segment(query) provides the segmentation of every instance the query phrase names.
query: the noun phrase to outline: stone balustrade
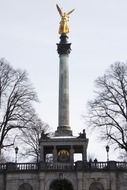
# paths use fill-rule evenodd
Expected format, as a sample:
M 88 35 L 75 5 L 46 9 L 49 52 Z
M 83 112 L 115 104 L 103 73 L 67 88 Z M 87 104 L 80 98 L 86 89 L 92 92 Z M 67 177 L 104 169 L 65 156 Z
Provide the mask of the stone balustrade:
M 4 171 L 15 171 L 33 171 L 45 171 L 50 170 L 57 171 L 55 170 L 62 171 L 74 171 L 78 170 L 83 171 L 92 171 L 109 170 L 127 170 L 127 162 L 118 162 L 114 161 L 102 162 L 86 162 L 78 161 L 73 164 L 63 163 L 41 163 L 43 162 L 35 163 L 8 163 L 0 164 L 0 173 Z

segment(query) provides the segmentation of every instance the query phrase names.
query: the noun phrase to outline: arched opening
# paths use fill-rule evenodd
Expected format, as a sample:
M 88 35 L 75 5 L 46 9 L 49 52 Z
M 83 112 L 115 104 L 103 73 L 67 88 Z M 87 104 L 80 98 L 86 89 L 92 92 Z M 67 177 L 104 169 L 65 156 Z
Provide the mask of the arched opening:
M 104 188 L 102 184 L 98 182 L 95 182 L 91 184 L 89 190 L 104 190 Z
M 73 190 L 73 186 L 72 185 L 68 180 L 64 179 L 58 179 L 60 180 L 56 180 L 51 183 L 49 190 Z
M 18 190 L 33 190 L 32 186 L 31 185 L 27 183 L 24 183 L 20 185 Z

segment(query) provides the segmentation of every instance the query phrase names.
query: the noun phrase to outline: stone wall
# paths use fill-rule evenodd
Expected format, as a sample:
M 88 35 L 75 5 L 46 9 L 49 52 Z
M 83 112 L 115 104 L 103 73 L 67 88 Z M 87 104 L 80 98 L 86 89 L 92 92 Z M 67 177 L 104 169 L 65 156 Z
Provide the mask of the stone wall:
M 18 172 L 6 173 L 6 175 L 1 173 L 0 176 L 0 190 L 19 190 L 19 187 L 23 184 L 30 184 L 33 190 L 49 190 L 50 186 L 51 183 L 55 180 L 60 178 L 62 173 L 62 178 L 67 180 L 72 184 L 73 188 L 73 190 L 90 190 L 95 186 L 103 187 L 103 188 L 99 190 L 126 190 L 127 188 L 127 172 L 125 171 L 113 171 L 89 172 L 84 172 L 80 171 L 76 172 L 60 172 L 56 171 L 38 172 L 30 172 L 26 171 L 28 172 Z
M 1 173 L 0 174 L 0 190 L 5 190 L 5 183 L 4 185 L 5 179 L 5 175 Z

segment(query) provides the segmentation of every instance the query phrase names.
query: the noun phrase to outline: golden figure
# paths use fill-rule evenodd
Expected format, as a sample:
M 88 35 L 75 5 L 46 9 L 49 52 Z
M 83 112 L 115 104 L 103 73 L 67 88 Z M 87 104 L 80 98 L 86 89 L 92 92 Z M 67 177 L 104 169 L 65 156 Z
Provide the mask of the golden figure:
M 60 9 L 60 8 L 57 4 L 56 6 L 58 11 L 61 17 L 60 25 L 59 30 L 59 34 L 66 33 L 64 34 L 69 33 L 69 25 L 68 27 L 69 16 L 74 10 L 74 9 L 70 11 L 67 13 L 62 11 L 62 9 Z

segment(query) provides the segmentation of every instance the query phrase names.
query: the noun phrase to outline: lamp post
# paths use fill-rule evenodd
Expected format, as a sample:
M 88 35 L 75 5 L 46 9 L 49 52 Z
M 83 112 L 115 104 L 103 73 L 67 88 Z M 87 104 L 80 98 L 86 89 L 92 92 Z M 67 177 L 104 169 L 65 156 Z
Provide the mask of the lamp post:
M 109 160 L 109 146 L 108 145 L 104 148 L 106 148 L 107 156 L 107 163 Z
M 17 147 L 15 147 L 15 163 L 17 163 L 17 156 L 19 148 Z

